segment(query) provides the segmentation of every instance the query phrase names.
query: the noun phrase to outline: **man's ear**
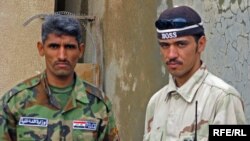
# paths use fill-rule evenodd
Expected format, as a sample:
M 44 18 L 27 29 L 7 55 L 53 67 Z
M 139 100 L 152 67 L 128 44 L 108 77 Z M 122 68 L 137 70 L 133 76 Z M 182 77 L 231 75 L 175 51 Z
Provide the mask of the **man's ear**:
M 81 43 L 79 46 L 79 50 L 80 52 L 79 57 L 80 59 L 83 55 L 85 50 L 85 46 L 84 43 Z
M 38 43 L 37 41 L 37 48 L 40 55 L 40 56 L 44 56 L 44 48 L 43 43 L 39 41 Z
M 206 38 L 207 37 L 204 36 L 200 37 L 200 38 L 198 42 L 198 48 L 199 46 L 198 51 L 199 52 L 201 52 L 199 53 L 203 52 L 206 46 Z

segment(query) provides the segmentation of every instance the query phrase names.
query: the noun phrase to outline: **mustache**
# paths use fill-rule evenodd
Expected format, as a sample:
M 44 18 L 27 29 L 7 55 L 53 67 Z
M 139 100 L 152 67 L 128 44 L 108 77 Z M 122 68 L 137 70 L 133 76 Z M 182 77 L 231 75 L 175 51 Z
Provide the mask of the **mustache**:
M 54 65 L 63 64 L 70 65 L 70 62 L 67 60 L 57 60 L 59 61 L 55 61 L 54 64 Z
M 179 65 L 183 64 L 182 61 L 180 61 L 176 59 L 171 59 L 167 61 L 166 62 L 167 65 L 172 64 L 181 64 Z

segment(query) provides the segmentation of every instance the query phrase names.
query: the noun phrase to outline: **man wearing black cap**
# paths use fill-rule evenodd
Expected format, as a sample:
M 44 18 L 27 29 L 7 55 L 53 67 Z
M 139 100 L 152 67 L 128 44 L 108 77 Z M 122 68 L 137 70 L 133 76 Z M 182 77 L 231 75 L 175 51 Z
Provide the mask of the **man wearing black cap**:
M 206 65 L 201 59 L 201 53 L 204 51 L 206 43 L 206 39 L 201 18 L 198 13 L 188 6 L 178 6 L 180 7 L 169 8 L 162 12 L 155 24 L 157 31 L 157 35 L 161 53 L 167 69 L 170 74 L 169 79 L 169 84 L 161 89 L 153 95 L 148 104 L 146 113 L 144 141 L 193 141 L 195 140 L 204 141 L 208 140 L 209 126 L 211 124 L 245 124 L 246 122 L 244 110 L 244 105 L 240 95 L 237 90 L 219 78 L 208 71 Z

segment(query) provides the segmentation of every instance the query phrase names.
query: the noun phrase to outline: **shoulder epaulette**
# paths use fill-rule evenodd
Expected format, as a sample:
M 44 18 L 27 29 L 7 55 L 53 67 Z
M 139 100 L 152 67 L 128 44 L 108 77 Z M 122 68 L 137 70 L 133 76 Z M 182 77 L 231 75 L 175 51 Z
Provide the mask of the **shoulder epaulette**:
M 83 81 L 85 87 L 87 92 L 90 94 L 94 95 L 99 98 L 99 99 L 104 100 L 103 92 L 98 88 L 95 86 L 85 81 Z
M 30 78 L 18 84 L 5 93 L 4 98 L 5 100 L 9 101 L 10 98 L 20 92 L 26 89 L 36 86 L 40 81 L 40 76 L 42 75 L 37 75 L 35 76 Z
M 108 96 L 105 96 L 103 91 L 100 90 L 100 89 L 93 85 L 85 81 L 83 81 L 83 83 L 85 86 L 86 92 L 91 95 L 100 99 L 106 106 L 108 112 L 110 112 L 111 108 L 111 104 L 107 97 Z M 92 98 L 89 97 L 91 101 Z

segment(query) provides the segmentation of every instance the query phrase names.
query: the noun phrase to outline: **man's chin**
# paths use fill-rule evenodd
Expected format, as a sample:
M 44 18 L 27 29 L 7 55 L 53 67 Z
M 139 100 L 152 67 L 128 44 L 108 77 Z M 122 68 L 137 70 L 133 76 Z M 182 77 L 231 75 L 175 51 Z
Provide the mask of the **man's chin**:
M 177 71 L 178 70 L 172 70 L 168 72 L 170 73 L 170 74 L 175 77 L 179 77 L 183 75 L 182 73 Z
M 69 71 L 58 71 L 55 73 L 57 77 L 67 77 L 71 75 L 72 73 Z

